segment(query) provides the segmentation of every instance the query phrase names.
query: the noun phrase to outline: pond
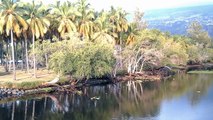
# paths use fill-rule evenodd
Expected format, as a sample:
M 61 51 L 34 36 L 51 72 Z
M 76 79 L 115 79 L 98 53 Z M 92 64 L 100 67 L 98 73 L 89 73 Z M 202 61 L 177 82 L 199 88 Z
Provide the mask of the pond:
M 213 108 L 213 75 L 208 74 L 190 75 L 180 74 L 166 81 L 149 82 L 145 83 L 134 82 L 120 83 L 111 85 L 87 87 L 82 89 L 82 95 L 74 94 L 58 93 L 23 97 L 17 100 L 8 99 L 6 103 L 5 100 L 0 100 L 0 120 L 72 120 L 142 120 L 213 120 L 213 113 L 212 115 Z

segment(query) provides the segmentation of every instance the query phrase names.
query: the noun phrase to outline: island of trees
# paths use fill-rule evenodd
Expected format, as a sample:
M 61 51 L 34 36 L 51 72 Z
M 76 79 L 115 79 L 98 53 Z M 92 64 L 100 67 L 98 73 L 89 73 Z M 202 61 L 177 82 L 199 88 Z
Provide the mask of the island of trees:
M 0 9 L 0 63 L 5 72 L 0 71 L 0 77 L 5 75 L 2 73 L 13 73 L 13 80 L 21 79 L 16 77 L 16 70 L 22 70 L 24 74 L 30 74 L 33 76 L 29 80 L 37 78 L 37 70 L 41 69 L 45 69 L 49 71 L 54 71 L 56 75 L 63 76 L 69 76 L 69 79 L 77 81 L 86 80 L 93 78 L 114 78 L 118 75 L 130 75 L 138 73 L 142 74 L 146 71 L 153 71 L 164 66 L 170 67 L 183 67 L 189 64 L 211 63 L 213 59 L 213 52 L 212 39 L 197 21 L 192 22 L 188 27 L 186 35 L 172 35 L 168 32 L 164 32 L 154 29 L 148 29 L 146 23 L 143 18 L 144 13 L 136 9 L 132 22 L 127 20 L 128 13 L 124 9 L 111 7 L 109 11 L 95 11 L 86 0 L 80 0 L 74 3 L 68 1 L 63 3 L 59 2 L 49 5 L 45 5 L 33 2 L 32 3 L 14 2 L 10 0 L 1 0 Z

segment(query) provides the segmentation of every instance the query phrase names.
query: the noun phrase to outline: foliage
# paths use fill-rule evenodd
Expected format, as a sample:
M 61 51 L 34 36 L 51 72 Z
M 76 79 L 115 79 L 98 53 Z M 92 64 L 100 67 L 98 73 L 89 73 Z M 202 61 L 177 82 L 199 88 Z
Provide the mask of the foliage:
M 199 46 L 204 48 L 207 47 L 211 46 L 211 39 L 208 33 L 208 32 L 205 31 L 202 27 L 199 22 L 195 21 L 193 22 L 189 25 L 188 32 L 188 36 L 193 40 L 193 44 L 199 45 Z
M 187 60 L 188 60 L 188 56 L 186 48 L 181 42 L 176 42 L 173 37 L 168 36 L 165 34 L 157 30 L 145 30 L 140 32 L 140 33 L 136 38 L 136 42 L 133 44 L 126 47 L 123 52 L 124 60 L 126 67 L 127 68 L 129 73 L 141 72 L 143 70 L 144 64 L 151 64 L 155 66 L 171 65 L 175 64 L 178 65 L 182 64 L 186 64 Z
M 94 77 L 101 77 L 103 76 L 111 73 L 115 61 L 113 55 L 113 47 L 109 44 L 95 44 L 91 42 L 85 41 L 79 41 L 65 40 L 63 41 L 59 41 L 52 43 L 53 45 L 57 50 L 57 51 L 51 54 L 50 59 L 50 68 L 54 70 L 56 72 L 62 74 L 69 74 L 78 79 L 88 79 Z
M 185 65 L 188 61 L 199 62 L 213 62 L 213 57 L 212 40 L 211 38 L 198 22 L 194 22 L 189 25 L 188 36 L 172 35 L 168 32 L 162 32 L 158 30 L 151 30 L 146 28 L 147 24 L 143 19 L 144 13 L 137 9 L 135 12 L 133 22 L 128 22 L 127 17 L 127 12 L 121 8 L 116 9 L 113 7 L 108 11 L 104 11 L 99 12 L 93 10 L 87 0 L 79 0 L 76 2 L 71 2 L 67 1 L 62 3 L 58 2 L 53 5 L 43 5 L 42 3 L 36 4 L 34 3 L 13 2 L 10 0 L 3 0 L 0 6 L 0 31 L 4 42 L 1 42 L 2 50 L 7 57 L 5 62 L 9 60 L 12 55 L 16 60 L 25 58 L 27 62 L 29 51 L 31 59 L 29 61 L 33 61 L 34 69 L 34 77 L 37 63 L 52 69 L 59 74 L 69 74 L 78 79 L 88 79 L 92 77 L 99 77 L 111 73 L 114 66 L 124 66 L 129 73 L 142 72 L 147 65 L 152 68 L 168 65 Z M 10 41 L 13 42 L 13 37 L 17 47 L 14 50 L 13 45 L 8 47 Z M 28 52 L 28 44 L 30 44 L 30 49 Z M 32 42 L 27 40 L 32 37 Z M 13 53 L 10 56 L 9 52 Z M 10 34 L 11 38 L 8 37 Z M 3 58 L 1 54 L 1 59 Z
M 68 33 L 75 32 L 77 31 L 77 26 L 75 25 L 75 21 L 76 17 L 81 16 L 80 12 L 78 11 L 77 10 L 74 6 L 75 5 L 67 1 L 62 4 L 61 4 L 59 0 L 56 5 L 53 5 L 53 9 L 51 11 L 52 15 L 51 18 L 55 20 L 55 23 L 52 24 L 56 24 L 58 32 L 59 32 L 61 37 L 65 37 L 64 36 L 66 32 Z

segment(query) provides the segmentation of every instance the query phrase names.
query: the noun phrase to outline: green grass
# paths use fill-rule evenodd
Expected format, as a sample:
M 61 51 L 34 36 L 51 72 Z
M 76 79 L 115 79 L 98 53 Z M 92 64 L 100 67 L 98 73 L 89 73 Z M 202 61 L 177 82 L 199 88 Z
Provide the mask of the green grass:
M 213 74 L 213 71 L 188 71 L 190 72 L 186 72 L 189 74 Z
M 43 82 L 41 81 L 33 81 L 31 82 L 24 82 L 18 83 L 16 84 L 16 88 L 20 88 L 24 89 L 35 88 L 40 87 L 38 86 L 42 85 Z

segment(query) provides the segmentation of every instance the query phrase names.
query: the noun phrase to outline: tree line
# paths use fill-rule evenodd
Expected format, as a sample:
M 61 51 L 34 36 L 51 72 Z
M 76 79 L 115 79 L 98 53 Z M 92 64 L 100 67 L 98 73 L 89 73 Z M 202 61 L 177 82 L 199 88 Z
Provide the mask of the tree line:
M 193 22 L 189 27 L 187 36 L 174 35 L 156 30 L 147 29 L 147 25 L 143 18 L 143 12 L 136 10 L 132 23 L 127 20 L 128 13 L 124 9 L 111 7 L 110 11 L 95 11 L 86 0 L 80 0 L 76 2 L 56 2 L 55 4 L 45 5 L 32 1 L 32 3 L 14 2 L 10 0 L 2 0 L 0 6 L 0 30 L 1 34 L 0 49 L 1 64 L 5 65 L 5 71 L 13 71 L 13 79 L 16 80 L 16 67 L 18 60 L 22 60 L 22 68 L 29 72 L 30 67 L 33 67 L 33 76 L 36 77 L 36 70 L 39 64 L 53 70 L 59 74 L 69 74 L 75 78 L 80 79 L 88 79 L 94 77 L 100 77 L 106 75 L 116 75 L 118 70 L 125 70 L 129 73 L 141 72 L 142 71 L 150 66 L 150 64 L 158 66 L 167 65 L 175 65 L 186 64 L 190 61 L 197 62 L 212 61 L 212 43 L 211 38 L 198 22 Z M 12 68 L 9 67 L 8 63 L 12 64 Z

